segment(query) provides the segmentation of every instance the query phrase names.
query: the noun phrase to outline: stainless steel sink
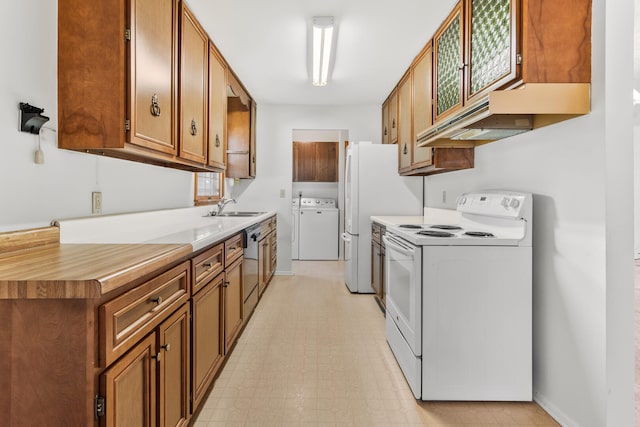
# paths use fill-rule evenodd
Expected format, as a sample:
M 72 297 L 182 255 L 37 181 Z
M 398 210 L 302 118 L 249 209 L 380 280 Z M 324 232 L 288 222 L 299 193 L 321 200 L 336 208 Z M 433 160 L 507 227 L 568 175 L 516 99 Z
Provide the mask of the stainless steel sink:
M 222 214 L 218 215 L 213 215 L 211 216 L 218 217 L 252 217 L 260 215 L 265 213 L 267 212 L 261 212 L 253 211 L 255 212 L 245 211 L 231 211 L 229 212 L 223 212 Z

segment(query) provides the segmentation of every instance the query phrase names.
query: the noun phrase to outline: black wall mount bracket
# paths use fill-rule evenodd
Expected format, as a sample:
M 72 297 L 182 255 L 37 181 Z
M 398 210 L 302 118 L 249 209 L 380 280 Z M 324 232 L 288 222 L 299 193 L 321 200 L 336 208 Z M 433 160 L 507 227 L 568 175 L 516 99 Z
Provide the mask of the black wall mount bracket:
M 34 134 L 39 134 L 41 128 L 49 119 L 49 117 L 42 115 L 44 109 L 29 105 L 31 104 L 20 102 L 19 107 L 21 113 L 20 118 L 20 131 L 27 132 Z

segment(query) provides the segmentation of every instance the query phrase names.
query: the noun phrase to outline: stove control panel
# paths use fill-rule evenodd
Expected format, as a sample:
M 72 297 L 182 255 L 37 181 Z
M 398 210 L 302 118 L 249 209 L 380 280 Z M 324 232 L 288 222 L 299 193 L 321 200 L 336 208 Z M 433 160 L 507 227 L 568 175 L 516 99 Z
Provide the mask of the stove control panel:
M 498 217 L 517 218 L 521 217 L 521 210 L 525 204 L 527 199 L 532 196 L 526 193 L 508 192 L 478 192 L 476 193 L 466 193 L 459 197 L 457 201 L 457 208 L 458 212 Z

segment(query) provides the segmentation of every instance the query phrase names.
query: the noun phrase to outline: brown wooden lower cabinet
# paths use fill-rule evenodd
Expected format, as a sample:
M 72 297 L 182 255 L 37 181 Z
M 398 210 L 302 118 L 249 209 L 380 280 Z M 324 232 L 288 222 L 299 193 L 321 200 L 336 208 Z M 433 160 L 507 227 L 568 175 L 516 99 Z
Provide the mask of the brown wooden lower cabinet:
M 222 272 L 202 288 L 192 299 L 192 334 L 193 338 L 192 345 L 192 373 L 193 395 L 193 409 L 197 408 L 205 395 L 209 385 L 220 367 L 224 357 L 223 336 L 221 332 L 224 319 L 222 317 L 224 307 L 222 306 L 223 298 L 222 290 L 225 277 Z
M 229 351 L 236 339 L 240 331 L 243 324 L 243 303 L 244 301 L 242 287 L 242 280 L 243 258 L 239 257 L 230 267 L 227 267 L 225 271 L 224 294 L 224 320 L 225 342 L 225 354 Z
M 382 237 L 387 229 L 383 226 L 373 222 L 372 227 L 371 252 L 371 286 L 375 292 L 375 297 L 383 309 L 386 307 L 385 299 L 385 260 L 385 249 Z
M 259 293 L 261 296 L 274 274 L 277 266 L 277 220 L 275 216 L 262 222 L 261 231 L 261 240 L 259 241 L 258 254 L 258 279 Z
M 105 416 L 104 421 L 106 426 L 185 426 L 189 419 L 189 355 L 190 351 L 189 326 L 189 304 L 184 304 L 179 310 L 158 326 L 156 330 L 141 341 L 101 375 L 101 393 L 105 400 Z

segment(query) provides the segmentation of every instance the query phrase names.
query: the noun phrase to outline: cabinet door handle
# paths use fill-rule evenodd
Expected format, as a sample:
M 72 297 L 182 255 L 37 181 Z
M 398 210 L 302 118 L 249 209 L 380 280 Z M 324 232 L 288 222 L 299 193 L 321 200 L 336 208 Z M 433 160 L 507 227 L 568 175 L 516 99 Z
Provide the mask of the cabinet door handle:
M 204 263 L 203 266 L 209 268 L 211 268 L 213 264 L 210 262 L 206 262 L 208 263 Z
M 215 142 L 215 146 L 218 147 L 220 147 L 220 141 L 219 136 L 220 135 L 216 134 Z
M 170 347 L 170 343 L 168 343 L 166 344 L 161 346 L 161 348 L 165 350 L 166 351 L 170 351 L 171 345 Z
M 387 136 L 388 132 L 387 133 L 387 128 L 385 125 L 384 132 L 384 136 Z
M 459 67 L 458 68 L 459 71 L 463 71 L 466 66 L 467 68 L 468 64 L 463 64 Z
M 256 154 L 252 155 L 252 163 L 255 163 L 255 155 Z
M 403 153 L 404 155 L 408 154 L 407 144 L 405 142 L 404 144 Z
M 150 301 L 156 303 L 158 305 L 159 305 L 163 302 L 163 298 L 161 296 L 157 296 L 159 297 L 151 298 Z
M 396 127 L 396 123 L 394 118 L 392 121 L 392 128 L 395 129 Z
M 223 284 L 224 287 L 228 287 L 230 284 L 230 282 L 229 281 L 225 281 Z
M 152 355 L 151 358 L 152 358 L 159 362 L 161 359 L 161 353 L 157 353 L 156 355 Z
M 154 93 L 151 100 L 150 113 L 151 111 L 152 116 L 157 117 L 159 117 L 161 113 L 161 109 L 159 105 L 158 97 L 156 93 Z
M 197 128 L 196 124 L 195 119 L 192 119 L 191 124 L 191 128 L 190 132 L 193 136 L 197 135 Z

